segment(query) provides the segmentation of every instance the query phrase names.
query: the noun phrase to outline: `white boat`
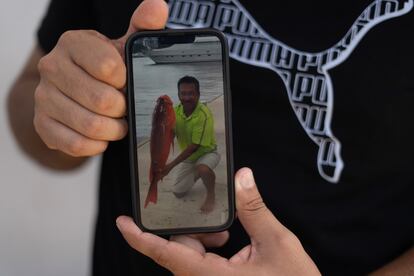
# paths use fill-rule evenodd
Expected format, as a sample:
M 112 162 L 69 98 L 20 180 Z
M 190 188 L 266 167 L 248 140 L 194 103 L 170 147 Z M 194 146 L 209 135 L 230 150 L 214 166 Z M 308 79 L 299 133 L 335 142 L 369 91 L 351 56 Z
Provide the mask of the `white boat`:
M 221 46 L 218 38 L 214 37 L 197 37 L 193 43 L 175 44 L 169 47 L 160 49 L 151 49 L 148 54 L 148 57 L 152 59 L 156 64 L 179 63 L 203 62 L 216 61 L 220 61 L 222 57 Z

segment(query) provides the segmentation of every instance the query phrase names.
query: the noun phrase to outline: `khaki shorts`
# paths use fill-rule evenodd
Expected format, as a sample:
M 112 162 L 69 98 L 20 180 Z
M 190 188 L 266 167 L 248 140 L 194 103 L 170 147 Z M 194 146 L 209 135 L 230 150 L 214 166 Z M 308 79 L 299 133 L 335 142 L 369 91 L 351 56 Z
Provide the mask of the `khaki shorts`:
M 195 179 L 196 175 L 196 167 L 201 164 L 205 165 L 212 170 L 214 170 L 218 164 L 220 160 L 220 154 L 214 151 L 201 156 L 198 160 L 194 161 L 184 161 L 179 164 L 177 169 L 176 176 L 176 181 L 173 187 L 173 192 L 177 194 L 184 194 L 190 190 L 195 183 L 197 179 Z

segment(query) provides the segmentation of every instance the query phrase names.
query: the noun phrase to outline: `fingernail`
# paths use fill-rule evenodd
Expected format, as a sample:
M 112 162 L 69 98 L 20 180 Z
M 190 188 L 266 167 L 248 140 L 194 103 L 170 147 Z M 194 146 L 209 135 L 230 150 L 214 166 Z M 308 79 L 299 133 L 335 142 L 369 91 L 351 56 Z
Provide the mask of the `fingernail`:
M 254 180 L 253 175 L 251 170 L 246 170 L 246 172 L 241 176 L 240 183 L 241 187 L 245 189 L 248 189 L 254 186 Z
M 121 228 L 121 224 L 119 222 L 120 218 L 119 216 L 116 220 L 116 225 L 119 230 L 123 230 Z

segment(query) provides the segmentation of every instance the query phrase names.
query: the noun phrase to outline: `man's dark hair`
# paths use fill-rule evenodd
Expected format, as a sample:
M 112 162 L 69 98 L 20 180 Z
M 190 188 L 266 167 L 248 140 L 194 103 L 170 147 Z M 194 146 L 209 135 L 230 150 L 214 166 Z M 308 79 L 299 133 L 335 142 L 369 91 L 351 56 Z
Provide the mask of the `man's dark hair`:
M 184 83 L 194 84 L 197 92 L 200 94 L 199 83 L 199 82 L 195 77 L 189 76 L 188 75 L 183 77 L 178 81 L 177 85 L 178 91 L 181 84 Z

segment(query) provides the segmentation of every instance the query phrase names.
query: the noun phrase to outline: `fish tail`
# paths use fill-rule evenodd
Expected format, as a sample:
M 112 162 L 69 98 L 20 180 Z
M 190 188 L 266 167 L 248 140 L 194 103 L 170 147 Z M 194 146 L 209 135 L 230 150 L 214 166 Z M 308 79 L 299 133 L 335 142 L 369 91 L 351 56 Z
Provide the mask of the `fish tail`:
M 152 183 L 154 176 L 153 178 L 153 174 L 152 165 L 149 171 L 149 183 Z
M 150 201 L 151 202 L 155 204 L 157 203 L 157 187 L 156 183 L 152 182 L 151 183 L 146 199 L 144 204 L 144 208 L 146 208 Z

